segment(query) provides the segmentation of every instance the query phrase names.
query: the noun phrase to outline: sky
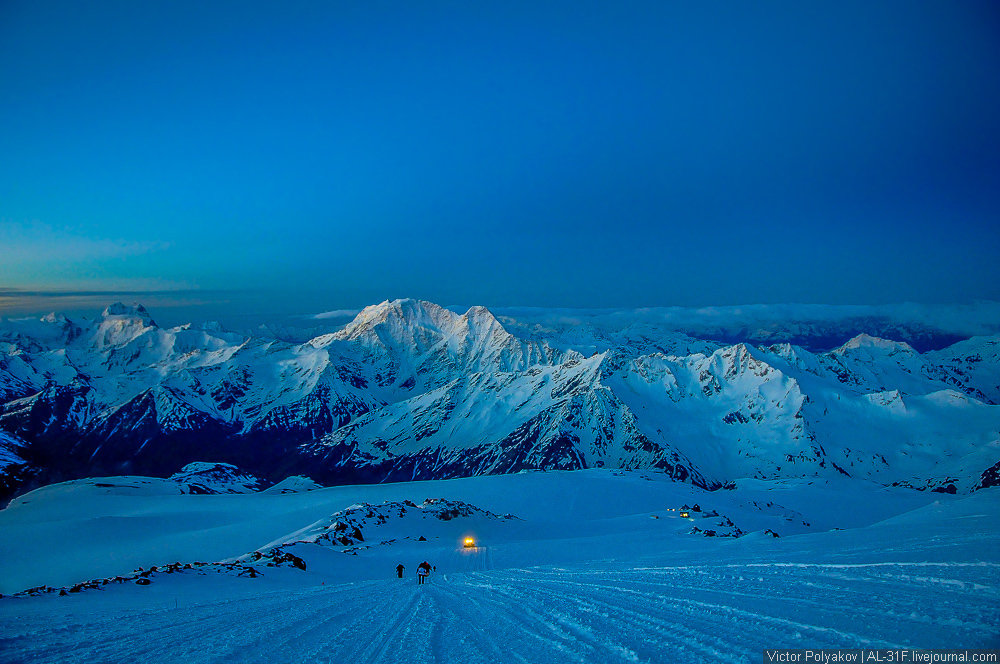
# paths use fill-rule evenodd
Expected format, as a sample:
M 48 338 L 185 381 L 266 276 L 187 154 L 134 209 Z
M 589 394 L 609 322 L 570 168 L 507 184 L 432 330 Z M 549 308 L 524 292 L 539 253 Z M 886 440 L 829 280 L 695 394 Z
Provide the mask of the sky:
M 0 12 L 0 314 L 94 306 L 125 298 L 183 310 L 195 317 L 237 312 L 260 317 L 352 309 L 398 297 L 493 307 L 690 307 L 792 302 L 820 304 L 963 303 L 1000 300 L 1000 11 L 995 2 L 445 2 L 58 2 L 5 0 Z

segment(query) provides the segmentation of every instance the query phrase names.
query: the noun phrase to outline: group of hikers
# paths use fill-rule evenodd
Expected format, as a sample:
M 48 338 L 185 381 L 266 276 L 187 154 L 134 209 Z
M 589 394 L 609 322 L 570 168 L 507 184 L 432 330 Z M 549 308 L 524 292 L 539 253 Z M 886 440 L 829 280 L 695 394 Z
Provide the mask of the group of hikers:
M 436 571 L 436 566 L 432 566 L 426 560 L 417 566 L 417 581 L 418 585 L 424 584 L 425 581 L 432 571 Z M 402 579 L 404 570 L 405 568 L 403 564 L 399 564 L 396 568 L 398 578 Z

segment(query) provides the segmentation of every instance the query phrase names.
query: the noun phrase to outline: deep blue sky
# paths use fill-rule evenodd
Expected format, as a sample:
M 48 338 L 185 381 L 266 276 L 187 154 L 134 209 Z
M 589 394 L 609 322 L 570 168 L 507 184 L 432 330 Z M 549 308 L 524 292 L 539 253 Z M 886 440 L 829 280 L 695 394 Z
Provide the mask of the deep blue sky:
M 275 3 L 56 3 L 5 1 L 0 7 L 0 289 L 98 291 L 188 290 L 256 312 L 317 312 L 409 296 L 450 304 L 615 307 L 791 302 L 840 303 L 1000 301 L 1000 10 L 995 2 L 603 2 L 405 3 L 359 2 Z

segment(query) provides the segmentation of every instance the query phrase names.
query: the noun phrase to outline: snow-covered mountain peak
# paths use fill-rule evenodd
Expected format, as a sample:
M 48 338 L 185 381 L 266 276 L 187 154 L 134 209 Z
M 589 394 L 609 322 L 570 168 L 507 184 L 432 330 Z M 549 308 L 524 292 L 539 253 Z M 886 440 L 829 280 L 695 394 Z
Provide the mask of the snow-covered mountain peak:
M 1000 334 L 991 336 L 978 336 L 959 342 L 948 348 L 927 353 L 928 359 L 945 368 L 954 383 L 965 386 L 965 391 L 988 403 L 1000 405 Z
M 761 356 L 762 352 L 745 343 L 739 343 L 732 346 L 719 349 L 712 354 L 712 365 L 716 368 L 719 375 L 723 375 L 727 380 L 750 371 L 759 376 L 767 375 L 772 369 Z
M 24 347 L 37 349 L 43 347 L 54 349 L 63 348 L 81 334 L 81 328 L 61 314 L 51 313 L 39 318 L 0 319 L 0 340 L 12 342 Z
M 789 343 L 782 343 L 761 347 L 761 350 L 767 353 L 783 359 L 791 364 L 798 366 L 807 358 L 813 357 L 811 353 L 796 345 Z
M 341 330 L 333 334 L 333 340 L 346 341 L 365 350 L 371 359 L 379 358 L 396 364 L 402 358 L 424 355 L 436 345 L 460 317 L 456 314 L 432 303 L 407 299 L 405 300 L 385 301 L 377 305 L 367 307 L 359 313 L 355 319 Z
M 491 318 L 495 318 L 493 314 L 492 314 L 486 306 L 477 305 L 469 308 L 465 315 L 469 317 L 487 316 Z
M 486 340 L 491 337 L 499 338 L 499 343 L 515 342 L 516 338 L 508 331 L 494 314 L 487 307 L 477 306 L 472 308 L 455 320 L 451 331 L 460 335 L 472 337 L 482 340 Z
M 409 299 L 385 302 L 365 309 L 345 328 L 333 334 L 330 340 L 348 342 L 355 351 L 360 351 L 364 362 L 376 366 L 376 382 L 382 386 L 407 383 L 410 377 L 423 376 L 424 387 L 438 386 L 449 382 L 454 371 L 521 371 L 534 364 L 551 364 L 553 352 L 546 346 L 533 341 L 522 340 L 509 333 L 486 307 L 473 307 L 462 315 L 429 302 Z
M 205 321 L 199 325 L 193 326 L 192 329 L 196 329 L 208 332 L 222 334 L 228 333 L 229 331 L 220 321 Z
M 173 474 L 169 479 L 182 485 L 182 490 L 186 493 L 199 494 L 244 493 L 256 492 L 268 486 L 268 483 L 230 464 L 224 463 L 195 462 L 187 464 L 180 472 Z
M 144 321 L 146 325 L 155 327 L 156 325 L 148 311 L 139 303 L 135 303 L 131 305 L 126 305 L 120 302 L 116 302 L 105 309 L 102 313 L 102 318 L 106 319 L 116 317 L 138 318 Z
M 544 328 L 526 326 L 478 305 L 463 313 L 411 298 L 368 306 L 340 331 L 318 328 L 312 336 L 288 342 L 271 335 L 245 335 L 211 324 L 158 328 L 141 305 L 112 304 L 98 320 L 84 320 L 79 328 L 62 316 L 0 321 L 0 427 L 26 443 L 17 453 L 41 479 L 79 473 L 134 471 L 168 474 L 190 461 L 207 457 L 231 463 L 274 482 L 294 471 L 326 483 L 438 478 L 539 468 L 625 467 L 663 469 L 675 478 L 710 487 L 743 477 L 772 478 L 841 475 L 934 488 L 951 483 L 967 491 L 996 460 L 991 450 L 977 451 L 977 443 L 1000 427 L 1000 337 L 979 337 L 922 356 L 909 345 L 862 333 L 834 351 L 815 353 L 791 342 L 767 346 L 695 339 L 640 319 L 616 328 L 563 317 Z
M 867 349 L 877 349 L 890 352 L 904 352 L 912 354 L 916 352 L 908 343 L 888 340 L 862 333 L 854 337 L 838 348 L 832 351 L 832 353 L 843 354 L 850 350 Z
M 500 329 L 507 332 L 495 315 L 487 308 L 482 306 L 474 306 L 469 309 L 461 318 L 469 324 L 470 328 L 489 329 Z
M 99 349 L 123 346 L 148 333 L 160 331 L 158 327 L 144 307 L 138 304 L 130 306 L 116 303 L 106 308 L 93 333 L 93 342 L 95 347 Z
M 458 315 L 433 303 L 414 299 L 399 299 L 391 301 L 387 300 L 379 304 L 366 307 L 337 334 L 340 339 L 355 339 L 375 327 L 381 325 L 400 325 L 408 327 L 428 327 L 435 329 L 454 320 Z

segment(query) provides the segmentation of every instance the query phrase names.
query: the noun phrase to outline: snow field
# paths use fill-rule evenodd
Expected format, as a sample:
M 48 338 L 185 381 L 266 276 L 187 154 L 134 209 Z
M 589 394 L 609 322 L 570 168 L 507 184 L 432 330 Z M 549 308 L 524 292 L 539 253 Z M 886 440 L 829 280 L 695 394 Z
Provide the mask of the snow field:
M 110 481 L 75 482 L 39 490 L 0 514 L 0 581 L 88 572 L 64 583 L 97 578 L 94 567 L 133 556 L 147 566 L 160 563 L 163 542 L 180 542 L 168 562 L 201 560 L 209 550 L 235 556 L 276 541 L 308 562 L 308 570 L 263 567 L 255 579 L 197 570 L 151 576 L 152 585 L 116 584 L 65 596 L 0 598 L 0 662 L 671 662 L 757 662 L 764 647 L 1000 647 L 1000 536 L 994 526 L 1000 513 L 1000 489 L 986 489 L 964 497 L 858 484 L 746 481 L 734 491 L 705 492 L 652 474 L 597 470 L 327 489 L 294 494 L 165 495 L 154 482 L 144 489 L 97 487 Z M 366 521 L 363 541 L 346 548 L 293 540 L 356 504 L 368 503 L 376 514 L 391 514 L 402 500 L 438 496 L 521 518 L 506 521 L 477 514 L 443 521 L 411 507 L 404 517 Z M 712 538 L 687 534 L 691 526 L 715 519 L 680 519 L 670 508 L 697 502 L 728 517 L 751 533 L 741 538 Z M 425 559 L 438 568 L 423 587 L 415 583 L 416 564 Z M 465 550 L 458 542 L 472 532 L 482 546 Z M 79 526 L 96 521 L 86 548 Z M 33 531 L 16 549 L 7 536 Z M 765 526 L 784 533 L 778 540 L 762 533 Z M 402 561 L 406 577 L 396 580 L 394 568 Z
M 411 577 L 271 592 L 254 596 L 151 609 L 107 611 L 61 618 L 41 613 L 6 624 L 0 646 L 3 661 L 249 662 L 347 661 L 352 662 L 625 662 L 756 662 L 763 647 L 994 647 L 998 637 L 997 566 L 983 569 L 939 564 L 914 575 L 895 565 L 864 565 L 846 570 L 838 566 L 712 565 L 646 568 L 596 564 L 569 569 L 545 567 L 434 575 L 425 586 L 417 586 Z

